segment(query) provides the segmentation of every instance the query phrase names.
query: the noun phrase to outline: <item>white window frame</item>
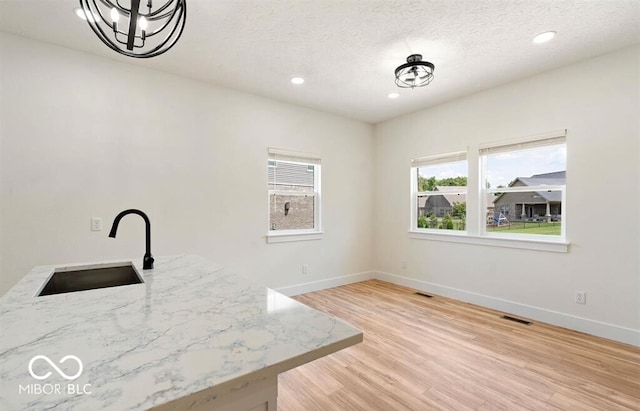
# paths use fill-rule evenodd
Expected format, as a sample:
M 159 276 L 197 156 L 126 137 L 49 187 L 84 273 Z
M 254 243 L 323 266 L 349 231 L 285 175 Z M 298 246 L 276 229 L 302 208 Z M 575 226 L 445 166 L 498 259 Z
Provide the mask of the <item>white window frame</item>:
M 418 191 L 418 168 L 433 165 L 439 165 L 456 162 L 467 161 L 467 182 L 469 179 L 469 169 L 468 165 L 467 150 L 463 151 L 457 151 L 413 159 L 411 161 L 411 209 L 410 232 L 421 233 L 430 233 L 436 235 L 462 235 L 466 234 L 468 209 L 465 215 L 465 230 L 454 230 L 423 228 L 418 228 L 418 197 L 432 195 L 442 195 L 444 192 L 436 191 Z M 458 191 L 447 192 L 447 194 L 464 194 L 468 200 L 468 186 Z
M 271 230 L 270 211 L 270 199 L 273 194 L 281 194 L 285 193 L 288 195 L 297 195 L 291 192 L 283 192 L 276 190 L 268 189 L 267 202 L 267 220 L 268 224 L 266 237 L 267 243 L 275 243 L 295 241 L 318 240 L 323 237 L 321 221 L 321 160 L 320 156 L 316 154 L 273 148 L 268 148 L 268 156 L 267 163 L 268 167 L 278 167 L 270 164 L 273 161 L 277 161 L 308 165 L 314 167 L 314 229 Z
M 490 148 L 494 147 L 521 146 L 534 147 L 535 142 L 539 142 L 540 146 L 549 145 L 553 142 L 564 142 L 568 147 L 567 134 L 567 129 L 520 138 L 470 146 L 467 151 L 468 173 L 466 227 L 466 232 L 451 230 L 417 229 L 417 173 L 414 169 L 414 165 L 419 164 L 419 160 L 442 157 L 447 155 L 425 157 L 421 159 L 411 160 L 411 169 L 410 174 L 411 188 L 410 225 L 408 235 L 410 239 L 451 242 L 458 243 L 497 247 L 554 252 L 568 253 L 570 244 L 567 234 L 568 221 L 567 214 L 566 186 L 552 186 L 524 187 L 523 191 L 562 190 L 562 217 L 561 236 L 510 234 L 487 232 L 486 225 L 487 194 L 491 189 L 486 189 L 486 158 L 482 155 Z M 495 189 L 499 192 L 505 192 L 505 188 Z

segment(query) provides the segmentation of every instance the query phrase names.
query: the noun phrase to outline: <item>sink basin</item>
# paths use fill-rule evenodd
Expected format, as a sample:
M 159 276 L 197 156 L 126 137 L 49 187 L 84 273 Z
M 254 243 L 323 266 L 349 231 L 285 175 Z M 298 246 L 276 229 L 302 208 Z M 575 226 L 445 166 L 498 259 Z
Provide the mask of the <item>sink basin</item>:
M 144 282 L 131 262 L 127 263 L 114 263 L 88 266 L 84 267 L 72 267 L 56 268 L 37 296 L 41 296 L 103 288 L 143 283 Z

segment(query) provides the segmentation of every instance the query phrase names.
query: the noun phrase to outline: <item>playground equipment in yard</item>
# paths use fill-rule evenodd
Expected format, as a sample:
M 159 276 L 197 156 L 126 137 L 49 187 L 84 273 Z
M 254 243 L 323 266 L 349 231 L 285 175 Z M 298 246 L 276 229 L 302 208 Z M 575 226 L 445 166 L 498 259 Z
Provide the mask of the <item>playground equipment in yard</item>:
M 505 225 L 509 225 L 510 223 L 506 216 L 502 213 L 495 213 L 492 215 L 488 215 L 487 218 L 487 225 L 501 226 Z

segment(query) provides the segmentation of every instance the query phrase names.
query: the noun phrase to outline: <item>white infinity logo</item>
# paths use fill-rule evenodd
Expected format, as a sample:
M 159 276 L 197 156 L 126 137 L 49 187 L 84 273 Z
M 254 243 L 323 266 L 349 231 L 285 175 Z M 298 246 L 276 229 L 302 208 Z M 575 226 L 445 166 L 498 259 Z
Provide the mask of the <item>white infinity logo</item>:
M 72 355 L 68 355 L 64 357 L 60 360 L 60 365 L 69 359 L 75 360 L 78 364 L 79 369 L 77 373 L 71 376 L 64 373 L 61 369 L 57 367 L 55 363 L 50 360 L 47 356 L 41 355 L 36 355 L 30 360 L 28 368 L 30 373 L 32 377 L 38 380 L 43 380 L 47 378 L 52 374 L 51 371 L 42 376 L 36 375 L 33 370 L 33 364 L 36 360 L 41 359 L 45 360 L 47 363 L 57 371 L 59 375 L 68 380 L 73 380 L 79 377 L 83 370 L 83 365 L 81 360 L 76 356 Z

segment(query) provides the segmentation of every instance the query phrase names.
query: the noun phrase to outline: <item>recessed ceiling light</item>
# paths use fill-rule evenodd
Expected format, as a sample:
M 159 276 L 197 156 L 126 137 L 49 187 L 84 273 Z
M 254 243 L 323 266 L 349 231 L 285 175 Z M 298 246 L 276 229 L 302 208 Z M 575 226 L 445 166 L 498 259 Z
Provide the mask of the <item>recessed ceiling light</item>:
M 533 38 L 533 42 L 537 44 L 539 44 L 544 43 L 549 41 L 555 37 L 556 33 L 555 31 L 547 31 L 549 32 L 544 32 L 537 35 Z
M 388 98 L 393 99 L 397 99 L 400 95 L 400 94 L 396 92 L 393 92 L 388 94 Z
M 292 77 L 290 81 L 291 81 L 292 84 L 299 85 L 303 84 L 305 80 L 301 77 Z

